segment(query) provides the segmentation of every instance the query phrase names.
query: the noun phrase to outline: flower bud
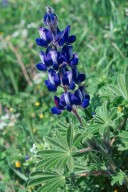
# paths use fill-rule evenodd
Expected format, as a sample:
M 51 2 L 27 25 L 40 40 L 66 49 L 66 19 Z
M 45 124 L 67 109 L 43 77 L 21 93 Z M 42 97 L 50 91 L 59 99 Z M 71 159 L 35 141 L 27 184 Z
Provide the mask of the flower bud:
M 49 7 L 46 7 L 47 14 L 46 12 L 43 19 L 44 24 L 49 27 L 49 28 L 53 33 L 54 34 L 55 33 L 57 29 L 58 19 L 55 13 L 54 12 L 53 8 L 52 8 L 48 6 Z

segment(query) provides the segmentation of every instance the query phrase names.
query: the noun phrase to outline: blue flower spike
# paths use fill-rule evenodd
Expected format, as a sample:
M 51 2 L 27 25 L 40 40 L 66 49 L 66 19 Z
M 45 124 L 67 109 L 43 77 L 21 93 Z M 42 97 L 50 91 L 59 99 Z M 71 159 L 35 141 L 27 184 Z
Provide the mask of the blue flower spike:
M 53 92 L 57 92 L 58 87 L 59 87 L 64 90 L 63 91 L 60 97 L 54 96 L 54 100 L 55 106 L 51 108 L 51 112 L 56 115 L 60 115 L 64 110 L 71 112 L 76 116 L 80 123 L 81 123 L 81 121 L 76 109 L 78 108 L 76 107 L 87 108 L 89 105 L 90 99 L 89 95 L 85 92 L 84 87 L 81 83 L 85 82 L 85 74 L 81 73 L 79 73 L 78 69 L 78 65 L 79 59 L 76 53 L 74 53 L 72 43 L 74 43 L 76 39 L 76 35 L 70 35 L 71 26 L 67 25 L 65 29 L 61 31 L 58 26 L 58 19 L 55 13 L 54 12 L 53 8 L 49 7 L 46 7 L 46 12 L 43 19 L 43 22 L 46 27 L 39 27 L 39 32 L 40 38 L 37 38 L 36 41 L 37 45 L 46 49 L 45 53 L 42 49 L 39 54 L 41 61 L 36 66 L 38 70 L 45 72 L 47 72 L 48 76 L 48 80 L 45 80 L 45 84 L 49 91 Z

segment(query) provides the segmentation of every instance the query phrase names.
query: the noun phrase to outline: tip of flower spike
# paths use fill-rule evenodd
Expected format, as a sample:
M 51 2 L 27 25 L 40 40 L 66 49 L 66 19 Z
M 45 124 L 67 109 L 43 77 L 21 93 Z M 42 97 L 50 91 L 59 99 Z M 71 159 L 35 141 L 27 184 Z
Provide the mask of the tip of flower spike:
M 48 6 L 44 7 L 46 8 L 47 13 L 54 13 L 54 9 L 52 7 Z
M 46 12 L 43 19 L 43 23 L 47 26 L 48 26 L 48 28 L 53 32 L 51 33 L 55 33 L 56 29 L 57 29 L 58 19 L 55 13 L 54 14 L 54 9 L 48 6 L 46 8 Z

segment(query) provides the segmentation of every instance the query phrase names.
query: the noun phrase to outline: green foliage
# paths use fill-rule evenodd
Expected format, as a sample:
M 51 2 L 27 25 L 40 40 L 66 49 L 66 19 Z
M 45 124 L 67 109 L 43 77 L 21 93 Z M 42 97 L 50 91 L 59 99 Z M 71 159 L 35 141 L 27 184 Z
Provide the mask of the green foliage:
M 123 183 L 125 178 L 127 177 L 125 173 L 120 170 L 118 174 L 117 175 L 112 177 L 112 181 L 111 184 L 114 185 L 115 183 L 119 183 L 121 186 Z
M 119 155 L 119 151 L 120 151 L 127 150 L 127 131 L 120 131 L 120 129 L 127 129 L 126 124 L 128 116 L 127 115 L 127 108 L 124 108 L 123 112 L 122 111 L 123 108 L 118 108 L 118 103 L 114 103 L 114 98 L 110 103 L 109 97 L 102 105 L 97 107 L 95 111 L 95 115 L 88 120 L 81 126 L 76 126 L 76 122 L 72 120 L 71 124 L 67 118 L 65 123 L 59 123 L 59 129 L 54 130 L 51 137 L 45 137 L 44 143 L 45 141 L 47 148 L 36 152 L 36 156 L 38 160 L 39 159 L 35 167 L 36 171 L 30 174 L 31 179 L 29 183 L 31 185 L 36 185 L 40 184 L 44 185 L 38 189 L 44 191 L 46 186 L 47 191 L 51 190 L 54 182 L 51 178 L 55 173 L 60 174 L 60 178 L 56 181 L 57 186 L 56 190 L 63 189 L 63 190 L 67 189 L 82 189 L 86 187 L 87 184 L 81 185 L 81 180 L 83 176 L 98 175 L 105 175 L 112 180 L 108 190 L 112 190 L 113 186 L 119 183 L 119 185 L 127 184 L 127 175 L 121 168 L 122 163 L 118 167 L 118 161 L 116 164 L 112 159 L 113 156 L 114 160 L 117 155 Z M 44 177 L 47 172 L 49 172 L 49 177 L 46 176 L 47 182 L 44 181 Z M 63 183 L 60 181 L 62 177 L 64 178 Z M 113 149 L 118 147 L 118 151 Z M 99 184 L 99 188 L 101 191 L 101 187 Z M 31 178 L 32 174 L 34 177 Z M 114 142 L 117 140 L 118 142 Z M 121 144 L 119 145 L 119 141 Z
M 109 85 L 109 87 L 108 87 L 114 94 L 118 96 L 122 96 L 124 99 L 128 100 L 128 65 L 125 71 L 125 74 L 124 75 L 122 74 L 119 75 L 117 79 L 117 83 L 118 85 L 117 86 Z
M 39 1 L 30 0 L 26 1 L 17 0 L 9 0 L 6 6 L 0 3 L 0 18 L 1 22 L 0 37 L 1 44 L 0 49 L 0 132 L 0 191 L 32 192 L 39 191 L 76 191 L 97 192 L 126 191 L 127 177 L 127 159 L 128 141 L 127 137 L 128 125 L 127 121 L 128 107 L 128 54 L 127 50 L 128 46 L 127 34 L 128 28 L 127 24 L 128 4 L 126 0 L 101 0 L 92 0 L 88 1 L 80 0 L 73 1 L 69 0 L 53 0 L 49 2 L 45 0 Z M 86 84 L 88 93 L 91 95 L 91 104 L 87 111 L 77 110 L 83 121 L 83 125 L 79 125 L 72 115 L 65 112 L 62 116 L 56 117 L 51 114 L 49 109 L 53 106 L 53 95 L 50 96 L 42 82 L 46 77 L 37 72 L 34 65 L 39 61 L 38 52 L 38 48 L 35 44 L 34 40 L 38 35 L 38 26 L 42 25 L 40 19 L 47 5 L 53 6 L 60 19 L 60 28 L 62 29 L 69 24 L 72 26 L 71 32 L 77 36 L 77 40 L 74 47 L 80 58 L 80 63 L 79 67 L 83 73 L 86 72 Z M 27 181 L 31 171 L 29 184 L 31 188 L 27 187 Z M 29 155 L 29 159 L 25 158 Z

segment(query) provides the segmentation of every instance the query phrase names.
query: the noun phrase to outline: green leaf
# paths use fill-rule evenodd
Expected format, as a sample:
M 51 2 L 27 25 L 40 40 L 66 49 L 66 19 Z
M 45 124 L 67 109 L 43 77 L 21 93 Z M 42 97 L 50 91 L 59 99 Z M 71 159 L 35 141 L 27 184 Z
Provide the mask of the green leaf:
M 56 157 L 55 156 L 61 155 L 64 153 L 62 151 L 52 150 L 41 150 L 43 151 L 38 151 L 36 154 L 37 158 L 38 157 L 44 158 L 49 156 L 51 157 L 52 156 Z
M 36 168 L 40 168 L 47 169 L 53 166 L 55 166 L 59 158 L 62 158 L 62 156 L 57 156 L 59 157 L 50 157 L 46 159 L 44 159 L 40 161 L 38 161 L 40 162 L 36 164 Z
M 48 137 L 45 137 L 45 140 L 52 146 L 54 146 L 59 149 L 63 151 L 66 151 L 65 147 L 56 141 Z
M 76 134 L 76 136 L 74 138 L 73 142 L 73 146 L 78 147 L 80 143 L 81 139 L 82 141 L 83 136 L 84 135 L 82 135 L 80 133 Z
M 67 125 L 62 122 L 59 121 L 58 123 L 62 126 L 66 128 L 69 127 Z
M 112 175 L 112 179 L 113 179 L 111 183 L 112 185 L 112 186 L 116 183 L 120 183 L 118 184 L 122 185 L 126 176 L 124 172 L 120 170 L 120 171 L 117 175 L 113 176 Z
M 122 144 L 119 145 L 118 148 L 119 150 L 123 151 L 128 149 L 128 132 L 127 131 L 121 131 L 118 136 L 119 136 L 120 140 Z M 123 145 L 122 145 L 123 144 Z
M 127 93 L 128 96 L 128 67 L 127 65 L 125 72 L 125 81 Z
M 120 137 L 124 138 L 128 140 L 128 132 L 126 131 L 122 131 L 119 133 L 119 137 Z
M 110 112 L 109 113 L 109 119 L 113 120 L 115 117 L 117 113 L 117 109 L 116 108 L 112 108 Z
M 48 177 L 46 176 L 54 177 L 59 175 L 56 173 L 46 172 L 45 170 L 45 172 L 40 170 L 36 170 L 38 171 L 35 171 L 30 174 L 30 178 L 37 177 Z
M 36 164 L 36 168 L 42 168 L 46 162 L 47 160 L 48 159 L 44 159 L 40 161 Z
M 73 145 L 73 126 L 70 124 L 67 130 L 67 142 L 70 149 Z
M 59 169 L 60 169 L 64 168 L 67 163 L 69 155 L 68 155 L 64 157 L 59 160 L 58 161 L 56 164 L 56 168 Z
M 74 169 L 74 160 L 72 156 L 69 156 L 67 164 L 69 171 L 72 173 Z
M 121 93 L 119 89 L 118 88 L 118 87 L 113 86 L 115 85 L 109 85 L 108 88 L 109 89 L 115 94 L 118 96 L 121 96 Z
M 121 74 L 120 74 L 117 79 L 118 84 L 119 88 L 120 91 L 122 96 L 126 99 L 128 99 L 128 96 L 125 83 L 125 79 L 123 75 Z
M 55 158 L 57 157 L 53 158 L 50 159 L 46 161 L 48 162 L 45 163 L 43 168 L 45 169 L 43 170 L 46 170 L 50 168 L 55 167 L 57 163 L 59 160 L 60 158 L 62 161 L 63 157 L 61 156 L 59 157 Z
M 100 124 L 104 124 L 106 126 L 112 126 L 115 124 L 111 122 L 114 120 L 117 113 L 117 112 L 116 108 L 112 108 L 111 110 L 107 109 L 107 101 L 106 101 L 101 105 L 103 106 L 98 107 L 96 110 L 96 114 L 94 118 L 95 123 Z
M 65 149 L 65 150 L 69 151 L 69 147 L 67 143 L 65 138 L 61 135 L 59 131 L 57 129 L 56 134 L 56 136 L 58 141 Z
M 36 191 L 38 192 L 53 192 L 57 191 L 57 190 L 60 186 L 64 185 L 65 177 L 59 176 L 58 178 L 54 179 L 51 181 L 47 182 L 47 184 L 41 187 Z
M 102 134 L 102 137 L 105 133 L 107 129 L 108 128 L 104 125 L 99 125 L 99 132 L 101 136 Z
M 30 178 L 28 178 L 23 174 L 17 170 L 13 168 L 9 167 L 15 172 L 15 174 L 25 181 L 26 181 Z
M 29 188 L 31 186 L 35 186 L 43 183 L 44 182 L 45 182 L 50 179 L 52 178 L 50 177 L 41 177 L 37 178 L 31 179 L 28 183 Z

